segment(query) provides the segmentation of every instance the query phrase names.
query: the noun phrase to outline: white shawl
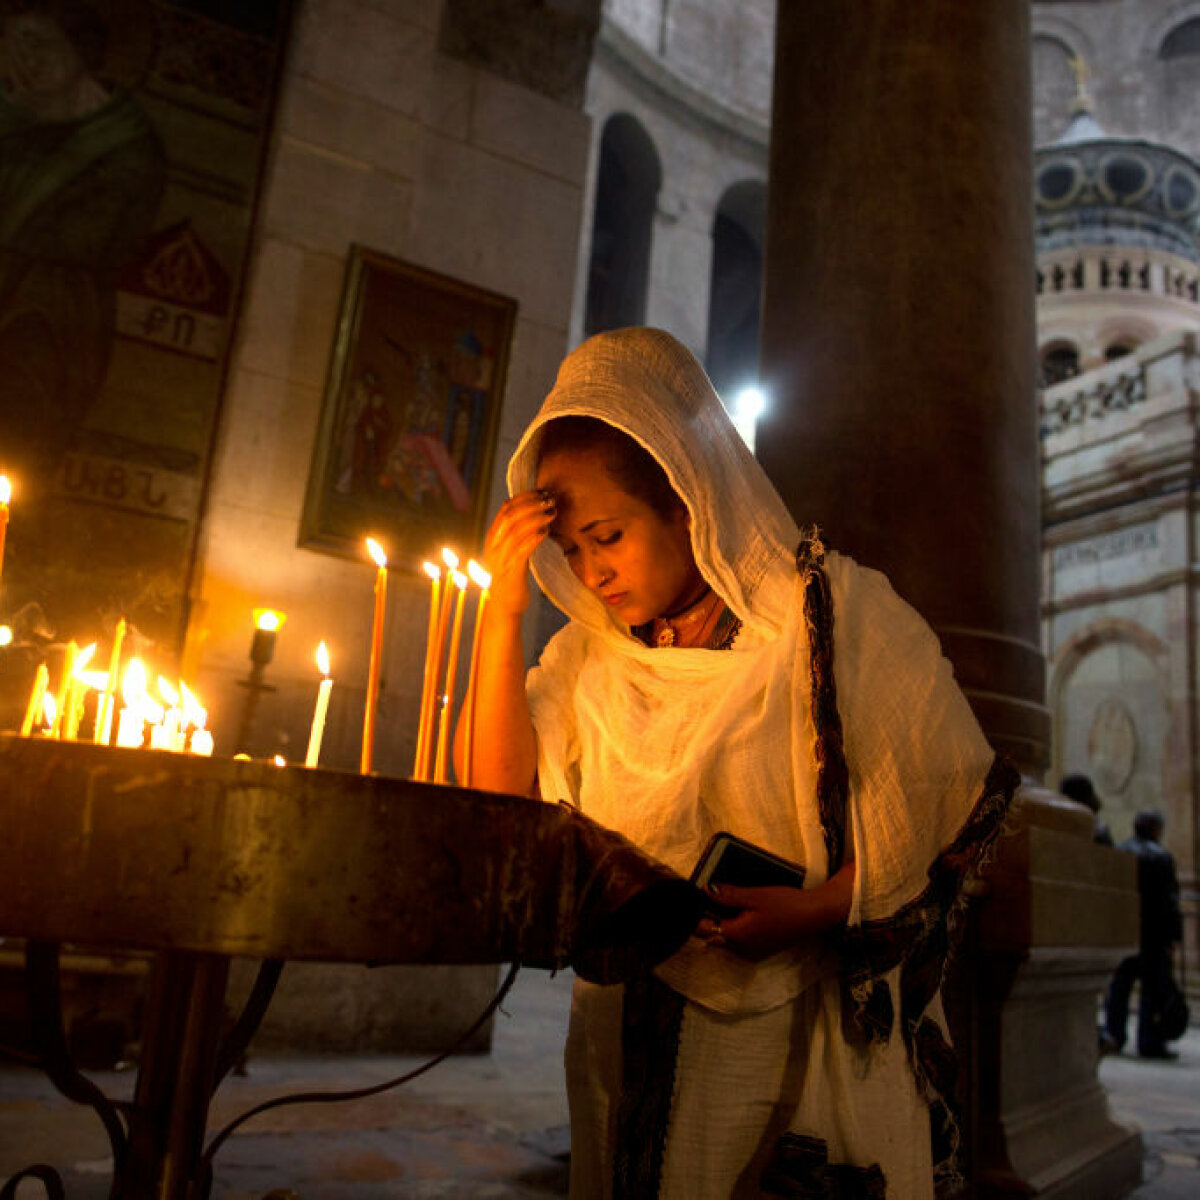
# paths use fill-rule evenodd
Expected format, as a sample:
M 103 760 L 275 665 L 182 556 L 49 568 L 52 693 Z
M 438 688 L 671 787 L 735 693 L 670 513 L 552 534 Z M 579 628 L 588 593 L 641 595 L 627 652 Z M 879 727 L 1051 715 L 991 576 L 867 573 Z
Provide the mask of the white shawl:
M 539 745 L 539 782 L 545 798 L 568 800 L 686 876 L 712 833 L 726 829 L 806 866 L 810 887 L 827 878 L 824 834 L 817 806 L 809 647 L 794 553 L 801 534 L 765 474 L 743 443 L 701 366 L 686 348 L 664 331 L 634 328 L 594 336 L 567 357 L 544 404 L 508 465 L 509 492 L 529 490 L 535 483 L 540 432 L 546 421 L 572 414 L 598 417 L 635 438 L 658 459 L 691 515 L 692 545 L 701 574 L 744 623 L 732 650 L 649 649 L 577 580 L 556 545 L 543 543 L 531 564 L 540 586 L 571 622 L 551 640 L 526 683 Z M 958 687 L 935 635 L 879 574 L 834 553 L 825 558 L 833 598 L 835 676 L 851 783 L 847 835 L 857 867 L 850 925 L 889 917 L 926 888 L 928 867 L 959 831 L 978 800 L 994 756 Z M 780 954 L 756 967 L 693 942 L 660 969 L 663 978 L 694 1001 L 723 1012 L 761 1011 L 785 1002 L 831 969 L 830 956 L 819 947 Z

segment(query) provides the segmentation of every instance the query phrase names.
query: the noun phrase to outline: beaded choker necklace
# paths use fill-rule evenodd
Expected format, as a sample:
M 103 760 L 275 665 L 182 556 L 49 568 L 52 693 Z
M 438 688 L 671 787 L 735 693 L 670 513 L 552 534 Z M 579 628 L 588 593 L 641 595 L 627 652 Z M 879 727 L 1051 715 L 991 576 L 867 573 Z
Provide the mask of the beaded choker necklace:
M 711 587 L 706 587 L 701 596 L 684 610 L 657 618 L 652 622 L 651 639 L 656 647 L 682 646 L 702 646 L 723 607 L 720 597 L 713 593 Z

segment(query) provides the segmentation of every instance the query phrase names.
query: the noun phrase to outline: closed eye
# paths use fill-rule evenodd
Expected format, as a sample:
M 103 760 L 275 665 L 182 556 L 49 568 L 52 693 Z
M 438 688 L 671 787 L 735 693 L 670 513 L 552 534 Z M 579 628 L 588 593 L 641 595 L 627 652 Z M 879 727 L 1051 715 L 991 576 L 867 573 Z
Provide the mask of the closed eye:
M 622 531 L 618 529 L 607 535 L 603 536 L 598 536 L 595 538 L 596 544 L 603 546 L 608 546 L 614 544 L 620 540 L 622 536 Z

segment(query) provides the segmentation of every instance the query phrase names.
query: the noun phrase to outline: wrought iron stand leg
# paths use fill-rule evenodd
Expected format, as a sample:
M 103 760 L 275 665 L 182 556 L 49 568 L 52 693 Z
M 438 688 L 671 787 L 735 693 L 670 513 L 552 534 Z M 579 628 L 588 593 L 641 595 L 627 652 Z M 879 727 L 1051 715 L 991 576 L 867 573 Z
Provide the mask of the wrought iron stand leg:
M 142 1045 L 142 1060 L 130 1120 L 130 1153 L 125 1195 L 152 1200 L 205 1200 L 208 1184 L 198 1175 L 210 1099 L 215 1085 L 229 963 L 227 956 L 171 951 L 157 955 L 151 974 Z

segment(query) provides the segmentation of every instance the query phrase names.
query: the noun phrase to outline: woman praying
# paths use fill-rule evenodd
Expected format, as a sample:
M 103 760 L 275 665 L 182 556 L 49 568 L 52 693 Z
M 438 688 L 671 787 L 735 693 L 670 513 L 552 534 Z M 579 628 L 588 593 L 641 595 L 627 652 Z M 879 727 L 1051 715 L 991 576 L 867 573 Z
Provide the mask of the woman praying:
M 615 986 L 575 983 L 566 1057 L 572 1136 L 572 1198 L 666 1197 L 683 1200 L 776 1196 L 928 1198 L 955 1182 L 954 1066 L 939 997 L 950 923 L 967 874 L 977 869 L 1002 820 L 1018 776 L 988 746 L 930 629 L 881 576 L 803 535 L 743 442 L 700 365 L 687 349 L 663 331 L 636 328 L 595 335 L 571 354 L 508 467 L 509 494 L 488 532 L 484 556 L 493 579 L 480 654 L 473 785 L 573 804 L 686 876 L 717 832 L 729 832 L 801 867 L 804 886 L 714 887 L 712 911 L 685 946 L 642 980 Z M 569 618 L 527 674 L 520 625 L 530 601 L 529 567 L 546 594 Z

